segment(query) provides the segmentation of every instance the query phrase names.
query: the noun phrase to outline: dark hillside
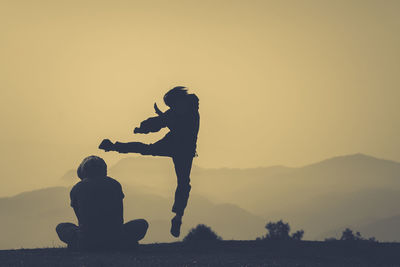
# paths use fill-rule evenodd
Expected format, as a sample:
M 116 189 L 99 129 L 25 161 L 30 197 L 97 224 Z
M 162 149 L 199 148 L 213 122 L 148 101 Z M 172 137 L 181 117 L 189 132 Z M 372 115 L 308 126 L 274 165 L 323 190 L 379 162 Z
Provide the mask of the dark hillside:
M 71 266 L 84 266 L 88 267 L 109 266 L 117 266 L 121 267 L 128 266 L 298 266 L 400 266 L 400 243 L 355 243 L 357 244 L 338 242 L 282 242 L 230 241 L 223 241 L 214 244 L 198 245 L 188 245 L 184 243 L 170 243 L 141 245 L 136 251 L 116 252 L 93 252 L 89 253 L 79 252 L 70 252 L 63 248 L 55 249 L 11 250 L 0 251 L 0 266 L 64 267 Z

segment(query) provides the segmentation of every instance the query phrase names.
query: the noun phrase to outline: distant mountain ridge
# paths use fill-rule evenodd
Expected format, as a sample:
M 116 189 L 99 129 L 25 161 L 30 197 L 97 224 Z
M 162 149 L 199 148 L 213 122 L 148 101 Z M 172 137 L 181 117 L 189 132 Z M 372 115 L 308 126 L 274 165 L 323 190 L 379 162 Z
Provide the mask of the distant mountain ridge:
M 266 233 L 264 227 L 266 222 L 282 219 L 290 223 L 293 230 L 305 229 L 305 239 L 322 239 L 329 236 L 332 231 L 340 231 L 341 227 L 350 226 L 356 229 L 365 229 L 364 236 L 374 236 L 379 240 L 400 240 L 400 232 L 388 218 L 397 218 L 400 214 L 400 208 L 397 204 L 400 200 L 400 163 L 360 154 L 336 157 L 301 167 L 292 168 L 282 166 L 262 167 L 246 169 L 208 169 L 194 166 L 192 173 L 192 192 L 183 227 L 192 227 L 199 223 L 209 224 L 218 233 L 227 239 L 253 239 Z M 123 159 L 109 167 L 109 175 L 120 181 L 126 193 L 125 206 L 126 220 L 142 217 L 151 220 L 153 230 L 149 232 L 147 242 L 171 241 L 169 234 L 170 207 L 176 183 L 176 178 L 171 160 L 167 158 L 145 157 L 134 157 Z M 69 189 L 61 187 L 23 193 L 10 198 L 0 198 L 0 229 L 9 229 L 6 233 L 0 232 L 4 237 L 0 247 L 19 246 L 14 241 L 25 240 L 24 246 L 33 246 L 56 239 L 53 229 L 58 222 L 74 220 L 73 212 L 69 205 Z M 72 184 L 78 181 L 74 170 L 69 170 L 60 182 Z M 392 233 L 379 230 L 386 226 Z M 150 208 L 144 209 L 145 203 Z
M 295 228 L 303 228 L 306 232 L 305 237 L 312 239 L 319 238 L 321 234 L 338 226 L 347 225 L 357 226 L 373 219 L 384 218 L 400 214 L 400 209 L 397 204 L 400 200 L 400 163 L 394 161 L 381 159 L 358 153 L 353 155 L 339 156 L 301 167 L 293 168 L 279 166 L 275 167 L 264 167 L 248 169 L 216 169 L 194 168 L 192 178 L 193 191 L 216 202 L 232 203 L 253 213 L 258 214 L 269 220 L 285 219 Z M 385 239 L 378 235 L 375 237 Z
M 73 210 L 70 206 L 69 194 L 70 188 L 62 187 L 53 187 L 23 193 L 10 197 L 0 199 L 0 226 L 1 232 L 0 249 L 45 247 L 49 246 L 62 245 L 55 232 L 56 225 L 61 222 L 76 222 Z M 182 229 L 182 235 L 186 234 L 190 228 L 202 223 L 212 226 L 218 233 L 228 239 L 247 239 L 250 235 L 253 240 L 263 233 L 264 220 L 232 204 L 215 204 L 200 196 L 192 195 L 190 204 L 187 210 Z M 138 189 L 126 187 L 123 190 L 126 196 L 124 202 L 124 213 L 125 221 L 144 217 L 151 224 L 147 235 L 143 242 L 166 242 L 177 241 L 169 234 L 170 220 L 173 216 L 170 211 L 172 199 L 159 196 L 140 193 Z

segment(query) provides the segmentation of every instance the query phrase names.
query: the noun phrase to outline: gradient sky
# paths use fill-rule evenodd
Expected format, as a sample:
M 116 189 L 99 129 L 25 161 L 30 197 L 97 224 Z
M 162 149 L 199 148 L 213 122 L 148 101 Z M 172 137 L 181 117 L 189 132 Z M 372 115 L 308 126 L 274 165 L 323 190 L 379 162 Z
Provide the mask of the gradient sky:
M 400 9 L 400 1 L 322 1 L 244 1 L 193 1 L 39 1 L 0 0 L 0 58 L 1 182 L 0 197 L 25 190 L 55 184 L 66 171 L 77 166 L 84 157 L 90 154 L 102 155 L 110 165 L 125 156 L 102 152 L 96 149 L 100 141 L 107 137 L 113 140 L 152 142 L 162 137 L 165 132 L 148 136 L 134 136 L 131 131 L 145 118 L 154 115 L 152 106 L 155 101 L 165 110 L 161 96 L 175 85 L 187 86 L 200 97 L 201 125 L 198 146 L 199 156 L 194 163 L 204 167 L 250 167 L 276 165 L 298 166 L 342 154 L 364 153 L 379 157 L 400 161 Z

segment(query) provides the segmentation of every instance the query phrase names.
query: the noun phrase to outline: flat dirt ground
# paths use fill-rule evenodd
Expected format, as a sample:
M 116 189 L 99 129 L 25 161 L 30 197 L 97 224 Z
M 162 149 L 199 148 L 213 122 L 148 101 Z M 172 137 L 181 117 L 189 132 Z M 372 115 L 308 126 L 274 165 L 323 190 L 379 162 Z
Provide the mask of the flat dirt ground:
M 99 252 L 75 252 L 62 248 L 25 249 L 15 250 L 0 250 L 0 266 L 26 266 L 51 267 L 74 266 L 84 267 L 133 266 L 298 266 L 400 266 L 400 243 L 341 242 L 337 241 L 327 242 L 302 241 L 288 242 L 233 241 L 222 241 L 215 243 L 201 244 L 174 243 L 152 244 L 140 245 L 137 249 L 129 251 Z

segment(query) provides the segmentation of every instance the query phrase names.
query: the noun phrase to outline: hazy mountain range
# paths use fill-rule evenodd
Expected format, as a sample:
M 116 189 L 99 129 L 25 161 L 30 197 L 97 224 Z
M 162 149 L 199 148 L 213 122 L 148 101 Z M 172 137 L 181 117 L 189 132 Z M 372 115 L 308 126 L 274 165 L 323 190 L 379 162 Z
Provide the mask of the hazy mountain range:
M 184 219 L 183 236 L 192 227 L 200 223 L 204 223 L 210 226 L 225 239 L 253 239 L 265 233 L 264 225 L 269 221 L 282 219 L 290 223 L 293 230 L 305 229 L 305 239 L 320 239 L 339 234 L 346 227 L 350 227 L 367 237 L 374 236 L 379 240 L 386 241 L 400 240 L 400 163 L 376 158 L 360 154 L 332 158 L 318 163 L 296 168 L 291 168 L 280 166 L 246 169 L 205 169 L 194 166 L 192 174 L 192 196 Z M 75 221 L 72 210 L 69 206 L 69 188 L 78 181 L 75 171 L 71 169 L 59 180 L 63 186 L 23 193 L 12 197 L 0 198 L 0 223 L 1 235 L 0 248 L 34 247 L 59 245 L 54 229 L 56 223 L 64 221 Z M 109 175 L 122 183 L 125 194 L 125 219 L 146 218 L 150 223 L 148 235 L 143 242 L 161 242 L 174 240 L 169 236 L 170 208 L 176 180 L 171 160 L 164 158 L 142 157 L 134 157 L 121 160 L 109 169 Z

